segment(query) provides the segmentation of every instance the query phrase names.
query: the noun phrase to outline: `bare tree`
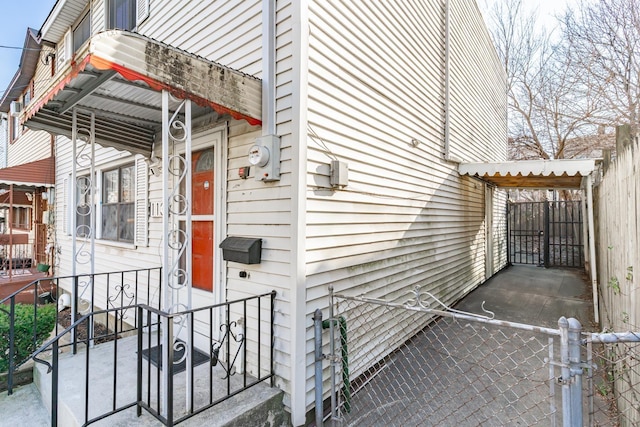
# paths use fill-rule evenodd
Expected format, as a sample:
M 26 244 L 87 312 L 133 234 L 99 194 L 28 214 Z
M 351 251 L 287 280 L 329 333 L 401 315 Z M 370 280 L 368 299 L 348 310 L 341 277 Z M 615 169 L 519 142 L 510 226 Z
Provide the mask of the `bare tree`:
M 567 47 L 559 43 L 554 43 L 537 22 L 536 14 L 525 10 L 523 0 L 506 0 L 495 5 L 492 14 L 493 39 L 507 74 L 509 110 L 510 156 L 515 159 L 546 159 L 571 157 L 577 150 L 567 150 L 567 145 L 595 131 L 595 123 L 592 118 L 598 116 L 601 108 L 600 97 L 594 95 L 588 81 L 581 76 L 574 58 L 567 55 Z
M 636 0 L 600 0 L 594 2 L 582 4 L 581 8 L 568 11 L 564 17 L 562 29 L 568 47 L 566 54 L 582 71 L 579 76 L 585 85 L 589 85 L 605 104 L 605 111 L 595 120 L 604 124 L 631 124 L 633 136 L 638 134 L 638 123 L 640 116 L 640 3 Z

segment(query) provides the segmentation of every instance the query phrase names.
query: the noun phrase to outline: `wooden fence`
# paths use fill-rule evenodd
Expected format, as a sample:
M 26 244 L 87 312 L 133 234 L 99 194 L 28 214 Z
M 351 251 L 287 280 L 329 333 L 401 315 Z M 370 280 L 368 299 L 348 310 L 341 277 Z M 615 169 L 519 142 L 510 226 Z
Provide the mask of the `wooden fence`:
M 603 176 L 594 189 L 594 201 L 596 249 L 602 327 L 617 330 L 640 330 L 640 152 L 638 140 L 633 141 L 628 138 L 621 141 L 618 137 L 617 156 L 612 162 L 606 154 L 602 170 Z
M 617 128 L 616 143 L 617 158 L 611 160 L 610 152 L 605 152 L 601 178 L 594 189 L 594 201 L 596 254 L 598 273 L 601 327 L 606 331 L 640 331 L 640 145 L 637 138 L 631 138 L 628 125 Z M 616 400 L 619 413 L 632 415 L 630 419 L 635 426 L 640 420 L 640 413 L 636 406 L 638 392 L 637 388 L 640 383 L 640 372 L 629 370 L 627 356 L 620 358 L 619 347 L 615 345 L 609 349 L 607 359 L 614 360 L 621 359 L 622 363 L 609 364 L 606 369 L 608 373 L 623 371 L 624 375 L 613 375 Z

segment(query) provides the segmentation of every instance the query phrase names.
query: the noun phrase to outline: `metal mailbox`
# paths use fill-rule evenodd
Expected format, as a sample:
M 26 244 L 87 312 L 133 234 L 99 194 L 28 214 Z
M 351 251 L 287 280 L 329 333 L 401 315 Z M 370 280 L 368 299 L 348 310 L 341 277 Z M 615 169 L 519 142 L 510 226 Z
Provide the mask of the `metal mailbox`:
M 229 236 L 221 242 L 220 247 L 223 252 L 223 260 L 236 262 L 244 264 L 259 264 L 261 261 L 261 256 L 262 238 L 253 238 Z

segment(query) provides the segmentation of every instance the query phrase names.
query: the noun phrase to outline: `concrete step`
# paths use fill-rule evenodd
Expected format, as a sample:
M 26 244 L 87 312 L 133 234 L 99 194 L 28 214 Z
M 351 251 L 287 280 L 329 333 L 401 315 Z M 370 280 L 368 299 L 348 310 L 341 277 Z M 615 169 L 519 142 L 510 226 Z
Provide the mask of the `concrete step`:
M 42 403 L 39 391 L 33 383 L 15 388 L 12 395 L 8 395 L 6 391 L 0 393 L 0 426 L 20 426 L 41 427 L 50 426 L 50 421 L 49 414 Z
M 117 356 L 114 356 L 114 342 L 99 344 L 89 349 L 89 402 L 85 402 L 86 348 L 82 348 L 74 355 L 68 352 L 59 355 L 58 425 L 73 427 L 83 425 L 87 408 L 89 420 L 114 409 L 113 389 L 117 390 L 116 406 L 122 406 L 136 399 L 136 381 L 137 339 L 135 336 L 117 340 Z M 282 404 L 282 391 L 263 382 L 181 423 L 180 426 L 225 426 L 268 425 L 273 426 L 288 425 L 289 417 Z M 204 363 L 194 368 L 194 408 L 202 407 L 209 399 L 209 376 L 211 371 L 214 382 L 214 401 L 226 394 L 227 381 L 221 366 L 211 367 L 209 363 Z M 143 409 L 141 418 L 136 416 L 136 408 L 132 407 L 91 424 L 97 426 L 160 426 L 160 422 Z M 43 364 L 37 363 L 34 368 L 34 383 L 40 392 L 46 411 L 50 412 L 51 400 L 51 375 Z M 174 375 L 174 420 L 186 414 L 186 376 L 184 372 Z M 154 406 L 157 401 L 157 382 L 153 365 L 149 393 Z M 231 390 L 241 388 L 242 376 L 237 374 L 231 377 Z M 147 383 L 146 374 L 148 361 L 144 359 L 143 364 L 145 388 Z M 114 365 L 117 370 L 114 383 Z M 142 396 L 147 397 L 147 389 Z

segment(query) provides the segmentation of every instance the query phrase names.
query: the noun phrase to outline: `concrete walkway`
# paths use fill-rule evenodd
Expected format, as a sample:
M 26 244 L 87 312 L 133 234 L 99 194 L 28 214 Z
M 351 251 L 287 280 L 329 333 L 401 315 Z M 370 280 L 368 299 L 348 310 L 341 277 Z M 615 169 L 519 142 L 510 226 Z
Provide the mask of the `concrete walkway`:
M 594 324 L 592 294 L 590 284 L 586 275 L 582 269 L 556 268 L 547 269 L 540 267 L 525 265 L 514 265 L 500 272 L 460 301 L 454 308 L 473 313 L 482 313 L 482 301 L 486 309 L 495 313 L 496 319 L 554 328 L 558 328 L 558 320 L 561 316 L 577 318 L 581 323 L 584 331 L 596 331 L 600 329 Z
M 12 395 L 8 396 L 6 391 L 0 394 L 0 426 L 15 427 L 24 426 L 43 427 L 50 426 L 49 415 L 42 404 L 39 392 L 34 384 L 27 385 L 15 388 Z

